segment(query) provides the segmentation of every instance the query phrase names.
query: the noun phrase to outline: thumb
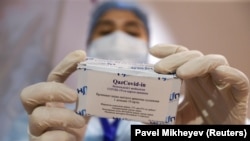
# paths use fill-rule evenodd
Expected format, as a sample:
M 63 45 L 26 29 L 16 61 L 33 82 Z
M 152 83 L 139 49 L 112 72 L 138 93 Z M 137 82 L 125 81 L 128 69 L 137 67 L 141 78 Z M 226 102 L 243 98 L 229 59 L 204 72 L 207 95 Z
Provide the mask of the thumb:
M 234 93 L 236 100 L 240 100 L 236 97 L 240 98 L 243 96 L 248 96 L 249 90 L 249 82 L 248 78 L 244 73 L 237 69 L 229 66 L 228 66 L 223 65 L 219 66 L 211 73 L 213 80 L 218 87 L 222 88 L 227 86 L 228 84 L 231 85 L 232 89 L 233 94 Z
M 50 81 L 63 82 L 76 70 L 77 66 L 78 63 L 86 59 L 86 53 L 82 50 L 76 50 L 76 51 L 69 53 L 56 67 L 52 70 L 48 76 L 47 81 Z

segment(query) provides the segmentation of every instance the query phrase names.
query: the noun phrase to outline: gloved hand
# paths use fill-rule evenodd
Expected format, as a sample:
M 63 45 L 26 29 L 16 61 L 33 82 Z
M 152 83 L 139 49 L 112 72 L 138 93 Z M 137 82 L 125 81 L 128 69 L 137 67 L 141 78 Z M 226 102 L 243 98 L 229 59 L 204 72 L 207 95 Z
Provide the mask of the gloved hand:
M 32 85 L 24 88 L 20 95 L 23 105 L 27 112 L 29 116 L 29 133 L 30 141 L 50 141 L 54 140 L 63 141 L 80 141 L 82 140 L 88 119 L 86 117 L 85 119 L 74 112 L 64 107 L 64 103 L 72 103 L 77 101 L 77 95 L 76 91 L 71 89 L 62 83 L 68 78 L 68 76 L 76 70 L 77 63 L 84 60 L 86 56 L 84 51 L 78 50 L 67 55 L 51 72 L 48 77 L 48 82 L 43 82 Z
M 150 48 L 149 52 L 153 55 L 162 59 L 155 64 L 154 68 L 156 72 L 165 74 L 175 72 L 177 76 L 183 80 L 182 94 L 184 94 L 184 100 L 180 104 L 178 108 L 176 120 L 176 124 L 245 124 L 247 112 L 249 89 L 249 81 L 245 74 L 235 68 L 229 66 L 228 62 L 224 56 L 215 54 L 205 55 L 198 51 L 193 50 L 189 50 L 185 47 L 176 45 L 168 45 L 160 44 Z

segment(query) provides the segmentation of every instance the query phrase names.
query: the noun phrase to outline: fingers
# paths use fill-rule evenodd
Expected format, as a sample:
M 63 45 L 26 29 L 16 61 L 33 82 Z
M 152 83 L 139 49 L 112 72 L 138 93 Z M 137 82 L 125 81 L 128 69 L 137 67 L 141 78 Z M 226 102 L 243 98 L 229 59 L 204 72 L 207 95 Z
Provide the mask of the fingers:
M 67 128 L 80 128 L 84 126 L 85 125 L 85 121 L 84 118 L 70 110 L 62 108 L 55 108 L 41 107 L 37 107 L 30 116 L 29 125 L 30 133 L 35 136 L 39 136 L 49 129 L 55 127 L 59 129 L 63 129 L 63 130 L 67 131 Z
M 158 44 L 149 50 L 151 54 L 155 56 L 163 59 L 156 63 L 154 67 L 155 67 L 155 71 L 159 73 L 171 73 L 176 72 L 177 76 L 183 79 L 187 79 L 189 78 L 202 76 L 206 74 L 210 73 L 216 68 L 221 65 L 228 65 L 228 63 L 225 57 L 221 55 L 212 54 L 210 55 L 203 55 L 201 52 L 193 50 L 189 50 L 185 47 L 177 45 L 172 45 Z
M 86 55 L 86 53 L 85 52 L 81 50 L 77 50 L 69 54 L 53 69 L 49 75 L 47 80 L 49 81 L 64 82 L 69 76 L 72 73 L 76 70 L 77 66 L 77 64 L 85 59 Z
M 43 83 L 38 83 L 25 88 L 23 90 L 21 93 L 21 100 L 25 109 L 29 115 L 34 109 L 35 108 L 46 103 L 47 102 L 59 102 L 68 103 L 75 102 L 77 99 L 77 93 L 73 90 L 68 87 L 64 84 L 55 82 L 41 82 Z
M 175 72 L 178 67 L 191 60 L 198 57 L 203 56 L 203 54 L 201 52 L 197 51 L 182 51 L 184 52 L 177 53 L 173 55 L 168 56 L 163 59 L 157 63 L 155 64 L 154 68 L 156 72 L 167 74 L 165 73 L 171 73 Z
M 28 140 L 33 141 L 57 141 L 55 140 L 62 141 L 76 141 L 76 137 L 73 135 L 65 131 L 59 130 L 54 130 L 52 131 L 48 131 L 43 134 L 40 136 L 39 137 L 35 136 L 31 136 L 29 137 L 30 139 Z
M 228 63 L 225 57 L 221 55 L 217 55 L 213 54 L 214 55 L 209 55 L 203 56 L 190 60 L 184 64 L 178 67 L 177 71 L 176 72 L 177 76 L 178 76 L 183 79 L 188 79 L 190 78 L 203 76 L 209 73 L 210 73 L 216 68 L 221 65 L 228 65 Z
M 159 44 L 149 49 L 149 52 L 154 56 L 159 58 L 163 58 L 162 60 L 155 64 L 154 68 L 156 72 L 161 73 L 171 73 L 175 72 L 177 68 L 186 62 L 192 59 L 203 55 L 201 52 L 197 51 L 189 51 L 186 47 L 178 45 Z
M 236 95 L 233 96 L 235 97 L 237 101 L 241 101 L 242 99 L 240 98 L 247 96 L 249 91 L 249 81 L 246 75 L 242 72 L 237 69 L 233 68 L 229 66 L 228 66 L 220 65 L 222 66 L 218 66 L 211 74 L 212 74 L 213 81 L 217 84 L 215 85 L 221 86 L 225 85 L 230 84 L 232 88 L 232 92 Z M 246 98 L 245 100 L 247 100 Z
M 153 47 L 149 49 L 150 54 L 151 54 L 156 57 L 161 58 L 163 58 L 170 55 L 181 52 L 186 51 L 187 51 L 189 50 L 185 47 L 178 45 L 173 45 L 163 44 L 160 44 L 156 45 Z
M 48 82 L 43 82 L 32 85 L 27 87 L 23 89 L 20 96 L 24 107 L 29 115 L 29 122 L 30 136 L 36 140 L 54 140 L 55 135 L 58 134 L 56 137 L 57 140 L 73 140 L 77 137 L 83 133 L 77 133 L 85 124 L 84 118 L 72 111 L 68 109 L 62 108 L 64 103 L 71 103 L 77 101 L 77 93 L 73 90 L 62 83 L 67 79 L 70 74 L 74 72 L 77 68 L 78 63 L 84 60 L 86 56 L 84 51 L 79 50 L 71 53 L 66 56 L 51 72 L 48 77 Z

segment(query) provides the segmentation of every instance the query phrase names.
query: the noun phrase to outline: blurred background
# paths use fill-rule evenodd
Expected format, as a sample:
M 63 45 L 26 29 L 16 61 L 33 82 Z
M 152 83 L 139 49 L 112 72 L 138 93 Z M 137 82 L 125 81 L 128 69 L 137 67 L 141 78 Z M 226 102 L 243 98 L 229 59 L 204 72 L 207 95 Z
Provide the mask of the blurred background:
M 15 141 L 28 140 L 21 137 L 26 136 L 27 124 L 27 117 L 20 101 L 19 94 L 23 88 L 34 83 L 45 81 L 49 72 L 65 55 L 74 50 L 79 49 L 85 49 L 86 34 L 88 30 L 88 25 L 91 11 L 97 3 L 104 0 L 0 0 L 0 7 L 0 91 L 1 89 L 0 98 L 0 141 Z M 151 46 L 160 43 L 166 43 L 182 45 L 194 50 L 199 50 L 206 54 L 222 54 L 227 58 L 231 66 L 238 68 L 250 78 L 250 68 L 249 64 L 250 58 L 250 1 L 248 0 L 135 0 L 145 9 L 149 16 L 151 32 Z M 65 82 L 72 88 L 76 88 L 76 77 L 74 74 Z M 151 56 L 149 62 L 153 63 L 158 60 Z

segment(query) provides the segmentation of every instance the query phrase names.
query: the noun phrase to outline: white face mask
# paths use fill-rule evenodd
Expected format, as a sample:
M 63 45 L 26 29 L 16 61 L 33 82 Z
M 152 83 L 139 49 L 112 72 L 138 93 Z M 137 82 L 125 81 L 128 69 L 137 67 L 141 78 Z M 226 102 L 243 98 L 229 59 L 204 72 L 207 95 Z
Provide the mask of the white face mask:
M 121 31 L 116 31 L 106 36 L 101 37 L 93 41 L 89 46 L 87 51 L 87 55 L 88 57 L 92 57 L 104 59 L 121 60 L 132 62 L 147 63 L 148 55 L 148 48 L 147 43 L 143 40 L 129 35 Z

